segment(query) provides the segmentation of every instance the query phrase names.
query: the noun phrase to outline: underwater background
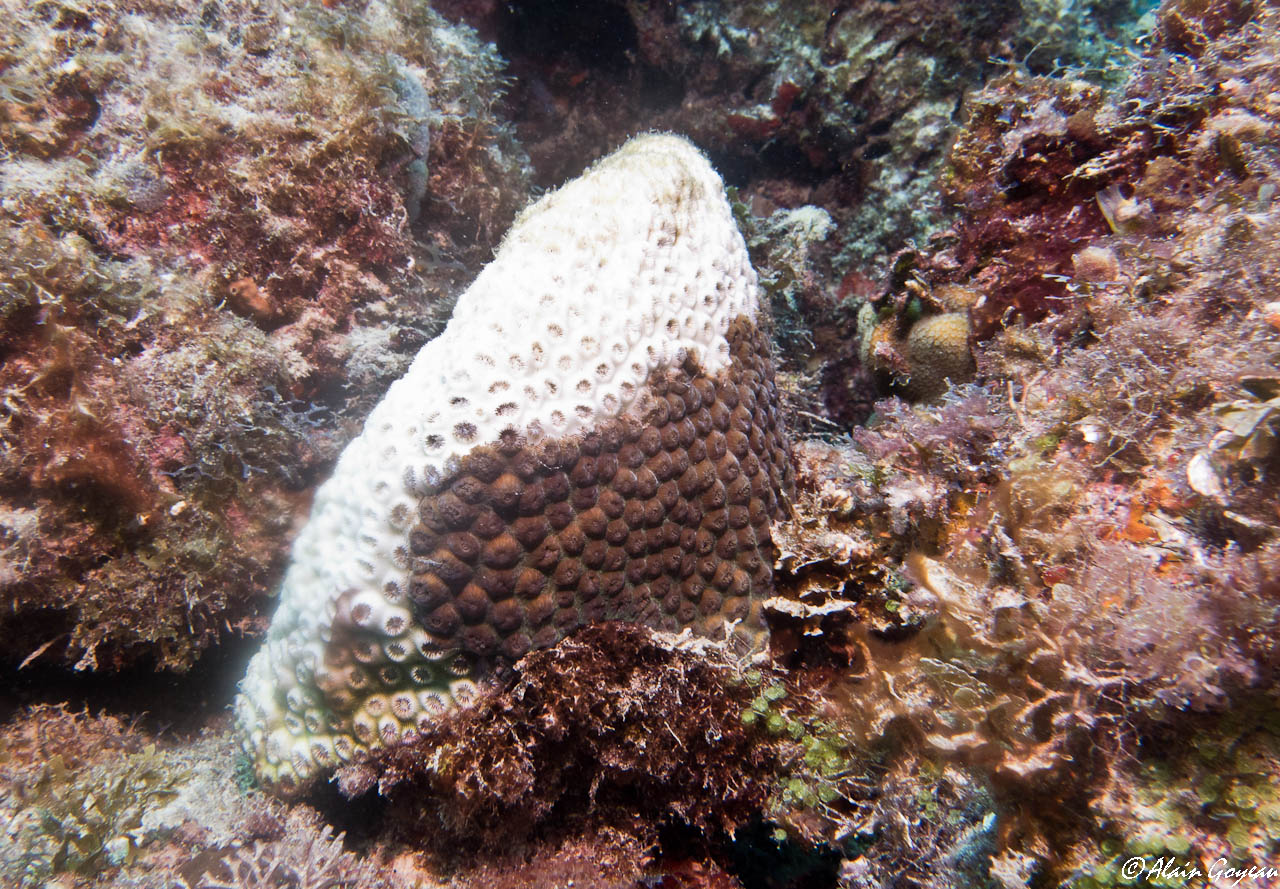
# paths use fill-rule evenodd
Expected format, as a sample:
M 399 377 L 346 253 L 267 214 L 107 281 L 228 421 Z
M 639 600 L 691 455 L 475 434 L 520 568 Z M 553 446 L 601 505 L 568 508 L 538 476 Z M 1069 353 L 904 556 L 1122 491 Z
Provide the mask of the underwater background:
M 19 887 L 743 887 L 940 887 L 1280 886 L 1280 145 L 1280 4 L 1263 0 L 772 0 L 314 0 L 0 0 L 0 670 L 0 885 Z M 720 173 L 767 304 L 778 414 L 790 440 L 794 487 L 770 528 L 769 657 L 750 659 L 635 624 L 597 621 L 492 671 L 471 706 L 441 718 L 439 729 L 284 793 L 256 775 L 230 711 L 248 661 L 261 644 L 312 496 L 390 385 L 436 335 L 525 207 L 642 132 L 684 135 Z

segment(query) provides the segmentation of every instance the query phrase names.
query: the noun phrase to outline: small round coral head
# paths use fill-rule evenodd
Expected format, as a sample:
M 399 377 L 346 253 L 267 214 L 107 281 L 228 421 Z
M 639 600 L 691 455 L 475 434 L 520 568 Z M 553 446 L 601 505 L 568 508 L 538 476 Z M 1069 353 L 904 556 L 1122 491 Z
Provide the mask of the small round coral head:
M 1090 283 L 1111 283 L 1120 277 L 1120 264 L 1118 258 L 1113 250 L 1099 246 L 1090 246 L 1076 253 L 1072 258 L 1074 277 L 1079 280 Z

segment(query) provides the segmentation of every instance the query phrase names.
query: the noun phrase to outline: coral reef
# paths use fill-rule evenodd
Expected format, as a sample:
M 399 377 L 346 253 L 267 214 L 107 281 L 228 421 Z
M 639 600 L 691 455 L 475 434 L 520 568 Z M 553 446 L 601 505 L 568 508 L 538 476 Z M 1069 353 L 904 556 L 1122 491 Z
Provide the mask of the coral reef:
M 543 182 L 559 182 L 631 134 L 653 125 L 686 134 L 706 148 L 734 184 L 744 184 L 761 202 L 792 208 L 804 203 L 821 204 L 842 226 L 834 248 L 843 254 L 843 263 L 876 264 L 910 238 L 924 236 L 945 218 L 934 182 L 960 123 L 958 107 L 966 91 L 979 86 L 999 60 L 1024 64 L 1037 74 L 1070 70 L 1098 81 L 1115 81 L 1125 69 L 1136 37 L 1150 27 L 1149 2 L 1036 0 L 1000 5 L 913 0 L 905 3 L 753 2 L 670 4 L 605 0 L 587 12 L 545 2 L 519 4 L 455 3 L 451 9 L 494 37 L 518 74 L 511 111 Z
M 970 382 L 974 371 L 969 342 L 971 332 L 969 318 L 966 312 L 951 312 L 919 318 L 910 323 L 904 337 L 898 332 L 901 323 L 891 314 L 881 321 L 870 303 L 864 303 L 859 318 L 860 345 L 859 355 L 862 366 L 872 373 L 886 377 L 909 398 L 920 401 L 933 400 L 944 394 L 948 386 Z
M 14 887 L 114 885 L 160 887 L 167 889 L 250 889 L 267 886 L 328 889 L 375 885 L 391 876 L 381 863 L 358 860 L 313 809 L 303 806 L 286 807 L 258 793 L 237 789 L 233 739 L 216 733 L 176 744 L 171 736 L 161 745 L 146 727 L 114 717 L 39 704 L 0 728 L 0 810 L 7 826 L 0 838 L 0 877 Z
M 316 498 L 310 522 L 299 538 L 265 648 L 250 665 L 236 714 L 261 778 L 291 786 L 377 746 L 417 736 L 445 710 L 473 699 L 475 679 L 594 620 L 635 620 L 759 648 L 764 629 L 759 603 L 771 587 L 767 529 L 789 487 L 790 466 L 779 426 L 768 344 L 760 331 L 756 279 L 716 174 L 692 145 L 673 136 L 639 137 L 521 215 L 494 259 L 463 296 L 446 331 L 421 350 L 407 375 L 393 384 Z M 443 383 L 449 390 L 424 403 L 421 393 Z
M 1022 25 L 1012 43 L 1013 57 L 1034 74 L 1069 74 L 1112 85 L 1122 82 L 1128 73 L 1129 54 L 1135 50 L 1139 38 L 1151 29 L 1155 4 L 1149 0 L 1085 0 L 1077 3 L 1058 0 L 1021 0 Z
M 433 886 L 1101 889 L 1232 867 L 1243 885 L 1267 885 L 1280 839 L 1280 498 L 1280 252 L 1280 6 L 1241 0 L 787 3 L 438 3 L 477 32 L 402 0 L 184 4 L 14 3 L 0 46 L 0 569 L 9 665 L 31 663 L 0 738 L 0 881 L 26 887 Z M 379 408 L 315 507 L 277 619 L 245 685 L 239 727 L 217 710 L 229 695 L 206 661 L 174 693 L 145 684 L 111 692 L 48 666 L 186 665 L 233 633 L 264 633 L 260 610 L 309 495 L 384 388 L 455 314 L 406 379 L 421 382 Z M 623 179 L 600 208 L 569 187 L 533 205 L 480 273 L 531 181 L 558 184 L 635 132 L 655 127 L 692 135 L 731 187 L 678 137 L 651 137 L 585 174 L 599 183 L 621 164 L 666 172 Z M 709 296 L 726 268 L 751 311 L 684 329 L 664 301 L 613 359 L 607 337 L 655 292 L 683 294 L 687 267 Z M 196 688 L 208 709 L 179 722 L 135 714 Z M 534 291 L 549 299 L 494 316 L 474 296 Z M 715 249 L 681 252 L 708 231 L 680 216 L 712 210 Z M 416 421 L 384 431 L 380 419 L 411 401 Z M 675 251 L 634 274 L 656 241 Z M 535 417 L 542 436 L 501 435 Z M 536 224 L 552 207 L 565 216 L 553 233 Z M 631 397 L 649 402 L 610 425 Z
M 154 744 L 145 746 L 118 718 L 69 713 L 63 708 L 45 706 L 30 712 L 22 725 L 11 726 L 0 739 L 0 805 L 5 813 L 6 831 L 0 838 L 0 873 L 9 884 L 22 887 L 42 885 L 55 874 L 65 872 L 94 873 L 108 862 L 120 865 L 131 859 L 145 838 L 141 823 L 147 811 L 173 796 L 178 776 L 162 771 Z
M 141 661 L 182 669 L 227 632 L 251 627 L 283 564 L 285 538 L 313 485 L 386 382 L 405 369 L 413 350 L 438 329 L 452 298 L 524 201 L 525 157 L 491 107 L 505 84 L 494 51 L 420 4 L 148 3 L 53 3 L 10 0 L 0 44 L 0 392 L 0 583 L 10 604 L 3 619 L 11 664 L 38 657 L 105 670 Z M 432 226 L 430 239 L 414 240 L 413 221 Z
M 1112 828 L 1077 851 L 1076 883 L 1085 887 L 1122 885 L 1124 863 L 1136 857 L 1143 861 L 1148 872 L 1159 858 L 1204 868 L 1211 861 L 1221 873 L 1231 861 L 1243 872 L 1251 866 L 1265 870 L 1280 832 L 1275 775 L 1280 742 L 1272 704 L 1245 698 L 1235 712 L 1193 721 L 1182 744 L 1163 738 L 1152 739 L 1160 755 L 1121 767 L 1092 804 L 1099 819 Z
M 1277 365 L 1273 315 L 1276 155 L 1261 145 L 1275 134 L 1276 114 L 1258 104 L 1273 88 L 1278 13 L 1262 6 L 1224 26 L 1225 6 L 1201 11 L 1194 61 L 1153 48 L 1116 96 L 1072 80 L 1010 76 L 985 87 L 952 151 L 947 187 L 957 215 L 951 232 L 897 258 L 884 294 L 864 308 L 868 361 L 906 359 L 905 331 L 967 289 L 972 294 L 977 385 L 954 387 L 932 405 L 881 400 L 872 421 L 842 441 L 802 444 L 796 515 L 774 535 L 781 545 L 775 644 L 789 639 L 791 665 L 821 680 L 815 691 L 853 719 L 840 731 L 888 771 L 877 783 L 891 805 L 872 804 L 861 821 L 868 844 L 843 867 L 846 885 L 890 885 L 905 863 L 896 855 L 910 828 L 913 882 L 931 886 L 957 859 L 955 836 L 931 831 L 939 816 L 894 802 L 893 774 L 920 788 L 922 759 L 935 762 L 963 786 L 986 787 L 983 808 L 951 795 L 944 809 L 974 827 L 975 877 L 1012 885 L 1121 885 L 1120 866 L 1131 857 L 1262 865 L 1274 844 L 1264 818 L 1237 815 L 1269 801 L 1270 781 L 1228 776 L 1270 773 L 1271 734 L 1250 715 L 1275 706 L 1278 559 L 1271 409 Z M 1187 9 L 1170 4 L 1160 18 L 1186 24 Z M 1189 45 L 1162 26 L 1155 45 Z M 1206 91 L 1221 81 L 1232 85 L 1212 100 Z M 1227 763 L 1238 748 L 1250 766 Z
M 56 753 L 45 763 L 35 781 L 21 787 L 19 809 L 10 825 L 11 839 L 19 848 L 9 874 L 22 885 L 38 885 L 52 875 L 63 872 L 92 874 L 108 863 L 117 865 L 129 863 L 136 854 L 137 846 L 149 839 L 143 824 L 144 815 L 174 796 L 181 773 L 163 773 L 153 745 L 108 766 L 80 775 L 69 775 L 63 759 Z
M 874 286 L 903 246 L 950 235 L 953 195 L 936 185 L 955 160 L 950 148 L 971 112 L 969 95 L 1001 71 L 1073 76 L 1046 78 L 1054 84 L 1075 83 L 1100 95 L 1100 83 L 1115 83 L 1127 70 L 1137 37 L 1151 27 L 1150 2 L 1038 0 L 1000 5 L 912 0 L 906 3 L 704 2 L 676 5 L 608 0 L 570 15 L 556 3 L 449 5 L 493 37 L 512 60 L 517 82 L 509 108 L 543 183 L 559 182 L 636 132 L 655 126 L 690 136 L 709 153 L 755 217 L 752 252 L 764 279 L 775 278 L 786 292 L 778 325 L 790 414 L 802 431 L 829 433 L 866 419 L 888 373 L 868 373 L 843 346 L 856 336 L 856 300 L 879 295 Z M 785 232 L 809 206 L 835 223 L 802 261 L 808 275 L 788 281 L 797 251 L 786 246 L 802 229 Z M 1032 256 L 1025 273 L 1016 262 L 1008 269 L 1018 290 L 1053 264 Z M 1072 224 L 1102 224 L 1096 208 Z M 977 324 L 985 336 L 993 328 L 980 312 Z M 1034 206 L 1023 220 L 1043 223 Z M 1077 233 L 1060 223 L 1062 241 Z

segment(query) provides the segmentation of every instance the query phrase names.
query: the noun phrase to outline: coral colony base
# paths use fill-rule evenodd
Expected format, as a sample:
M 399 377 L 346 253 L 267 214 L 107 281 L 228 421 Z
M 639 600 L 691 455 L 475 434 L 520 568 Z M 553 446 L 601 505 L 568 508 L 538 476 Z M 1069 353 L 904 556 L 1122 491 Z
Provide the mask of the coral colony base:
M 461 298 L 445 332 L 422 349 L 405 376 L 394 383 L 317 495 L 310 520 L 298 539 L 266 643 L 249 667 L 236 708 L 236 722 L 262 781 L 289 787 L 374 748 L 413 737 L 475 694 L 475 680 L 587 623 L 617 618 L 724 640 L 743 652 L 761 649 L 765 631 L 760 604 L 773 588 L 768 529 L 791 485 L 790 453 L 780 428 L 767 338 L 761 330 L 756 278 L 717 173 L 690 143 L 672 135 L 639 136 L 568 185 L 536 202 L 518 219 L 493 260 Z

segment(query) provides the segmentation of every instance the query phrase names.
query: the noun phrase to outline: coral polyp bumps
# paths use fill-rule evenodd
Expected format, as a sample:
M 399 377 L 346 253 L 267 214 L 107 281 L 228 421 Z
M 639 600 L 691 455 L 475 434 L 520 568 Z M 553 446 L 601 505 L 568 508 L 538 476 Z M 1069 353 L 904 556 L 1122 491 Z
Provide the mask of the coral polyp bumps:
M 460 300 L 446 332 L 423 348 L 404 377 L 393 384 L 317 495 L 310 520 L 297 541 L 267 642 L 251 663 L 236 706 L 237 723 L 261 779 L 290 786 L 368 750 L 417 735 L 476 692 L 473 680 L 535 648 L 548 647 L 582 624 L 618 618 L 670 630 L 685 629 L 750 650 L 761 646 L 765 631 L 760 604 L 772 588 L 768 527 L 791 483 L 789 452 L 781 431 L 767 339 L 760 329 L 756 278 L 718 176 L 697 149 L 677 137 L 652 135 L 635 139 L 570 184 L 536 202 L 517 220 L 494 259 Z

